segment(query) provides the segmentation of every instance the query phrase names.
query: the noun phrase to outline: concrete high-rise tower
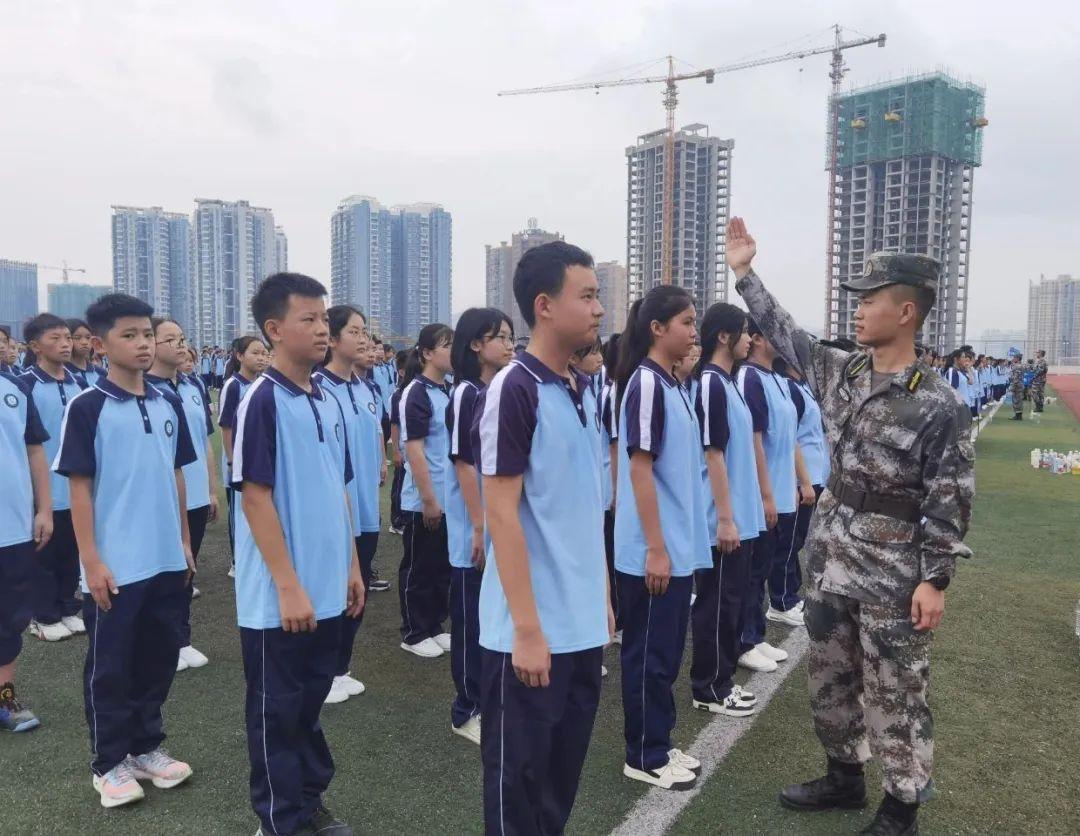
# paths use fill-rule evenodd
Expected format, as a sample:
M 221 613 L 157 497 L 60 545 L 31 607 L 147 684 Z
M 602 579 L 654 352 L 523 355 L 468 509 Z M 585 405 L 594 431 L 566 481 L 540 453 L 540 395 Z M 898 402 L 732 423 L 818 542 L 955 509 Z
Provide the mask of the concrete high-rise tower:
M 562 233 L 540 229 L 536 218 L 529 218 L 526 229 L 513 234 L 509 243 L 503 241 L 497 246 L 486 245 L 486 305 L 503 311 L 511 317 L 516 337 L 528 336 L 529 329 L 517 306 L 513 292 L 513 276 L 522 255 L 529 250 L 546 243 L 564 240 Z
M 728 298 L 728 273 L 725 261 L 726 227 L 730 210 L 730 170 L 734 140 L 708 136 L 705 124 L 690 124 L 676 131 L 674 141 L 674 217 L 672 242 L 672 283 L 687 289 L 693 298 L 700 318 L 708 306 Z M 665 130 L 640 135 L 637 144 L 626 149 L 628 168 L 627 264 L 629 303 L 639 299 L 652 287 L 661 283 L 663 267 L 662 261 Z
M 112 227 L 113 285 L 116 291 L 134 296 L 151 305 L 156 315 L 175 319 L 188 335 L 196 334 L 198 327 L 196 289 L 191 262 L 192 241 L 191 220 L 186 214 L 165 211 L 160 207 L 113 206 Z
M 842 282 L 862 274 L 867 259 L 874 251 L 909 252 L 928 255 L 942 262 L 936 305 L 924 324 L 920 342 L 945 353 L 965 343 L 968 290 L 973 170 L 981 164 L 982 129 L 985 125 L 983 89 L 937 72 L 861 89 L 842 95 L 838 101 L 838 153 L 832 205 L 832 259 L 826 298 L 825 333 L 828 338 L 853 336 L 852 316 L 859 300 L 839 287 Z

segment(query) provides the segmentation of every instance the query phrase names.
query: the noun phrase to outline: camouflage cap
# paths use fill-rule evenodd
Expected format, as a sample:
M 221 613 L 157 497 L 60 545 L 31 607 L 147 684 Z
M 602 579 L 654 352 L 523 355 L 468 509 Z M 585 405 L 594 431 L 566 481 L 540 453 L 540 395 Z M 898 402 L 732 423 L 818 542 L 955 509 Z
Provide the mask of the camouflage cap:
M 862 276 L 840 283 L 843 289 L 856 292 L 872 291 L 891 284 L 903 284 L 915 287 L 922 287 L 936 291 L 940 269 L 940 263 L 931 257 L 917 254 L 876 252 L 872 254 L 866 263 Z

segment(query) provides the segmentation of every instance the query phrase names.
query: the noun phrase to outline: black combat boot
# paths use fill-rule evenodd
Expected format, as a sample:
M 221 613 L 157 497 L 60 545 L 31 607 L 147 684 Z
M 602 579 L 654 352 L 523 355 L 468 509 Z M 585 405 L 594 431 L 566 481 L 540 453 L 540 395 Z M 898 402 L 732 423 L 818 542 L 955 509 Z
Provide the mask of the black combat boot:
M 817 811 L 831 809 L 860 809 L 866 806 L 866 789 L 862 765 L 841 762 L 830 757 L 828 761 L 828 770 L 824 777 L 799 784 L 790 785 L 781 792 L 779 799 L 782 806 L 801 811 Z
M 1014 420 L 1018 421 L 1023 420 L 1023 416 L 1022 413 L 1014 413 L 1014 415 L 1008 420 Z
M 904 803 L 887 792 L 872 822 L 859 833 L 869 836 L 918 836 L 917 816 L 918 802 Z

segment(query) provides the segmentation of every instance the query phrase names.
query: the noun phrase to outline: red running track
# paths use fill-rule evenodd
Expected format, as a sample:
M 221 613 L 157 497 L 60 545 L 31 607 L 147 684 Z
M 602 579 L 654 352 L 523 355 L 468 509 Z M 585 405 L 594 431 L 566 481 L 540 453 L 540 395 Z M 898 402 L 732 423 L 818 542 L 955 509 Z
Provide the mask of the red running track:
M 1067 406 L 1076 418 L 1080 420 L 1080 375 L 1073 374 L 1057 375 L 1049 375 L 1047 381 L 1053 388 L 1062 402 Z

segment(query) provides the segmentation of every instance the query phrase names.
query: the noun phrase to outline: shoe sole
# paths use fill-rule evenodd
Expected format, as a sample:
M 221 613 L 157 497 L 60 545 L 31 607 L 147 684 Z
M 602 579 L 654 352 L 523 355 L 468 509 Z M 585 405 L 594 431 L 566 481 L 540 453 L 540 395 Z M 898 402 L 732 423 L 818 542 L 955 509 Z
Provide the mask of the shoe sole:
M 805 627 L 805 620 L 795 620 L 779 615 L 774 615 L 767 613 L 766 615 L 766 619 L 772 622 L 794 627 Z
M 174 779 L 167 779 L 153 776 L 148 773 L 136 769 L 132 769 L 133 775 L 139 780 L 149 780 L 157 789 L 171 789 L 185 782 L 192 776 L 193 772 L 190 769 L 183 777 Z
M 324 699 L 324 705 L 330 705 L 341 704 L 345 702 L 349 699 L 349 695 L 347 693 L 343 699 L 330 699 L 329 698 Z
M 793 810 L 803 812 L 824 812 L 829 810 L 846 809 L 864 809 L 867 805 L 867 801 L 865 797 L 858 801 L 849 801 L 826 805 L 801 805 L 788 799 L 782 793 L 778 796 L 781 806 Z
M 403 642 L 399 645 L 402 649 L 420 658 L 437 658 L 445 654 L 440 647 L 439 653 L 431 654 L 417 651 L 412 645 Z
M 624 776 L 659 788 L 678 792 L 691 790 L 696 784 L 697 776 L 695 775 L 693 780 L 689 782 L 682 782 L 666 785 L 648 773 L 634 768 L 624 764 L 623 773 Z
M 454 734 L 479 746 L 481 743 L 481 739 L 476 739 L 467 732 L 463 730 L 463 727 L 456 727 L 452 726 L 451 729 Z
M 187 661 L 188 668 L 195 669 L 205 667 L 209 663 L 209 659 L 203 661 L 195 662 Z
M 746 711 L 733 711 L 719 704 L 703 702 L 693 699 L 692 704 L 694 708 L 700 710 L 713 714 L 741 718 L 752 716 L 755 712 L 754 707 L 748 706 Z M 712 708 L 713 704 L 719 707 L 715 710 Z
M 145 793 L 140 786 L 138 794 L 134 793 L 130 796 L 119 798 L 107 798 L 99 789 L 100 785 L 95 775 L 93 782 L 94 789 L 98 792 L 101 806 L 105 808 L 109 809 L 137 802 L 145 798 Z
M 8 729 L 11 733 L 22 733 L 31 731 L 41 726 L 40 719 L 35 717 L 35 719 L 23 721 L 12 728 Z
M 737 666 L 746 670 L 761 673 L 772 673 L 777 671 L 778 667 L 766 668 L 746 665 L 740 662 Z

